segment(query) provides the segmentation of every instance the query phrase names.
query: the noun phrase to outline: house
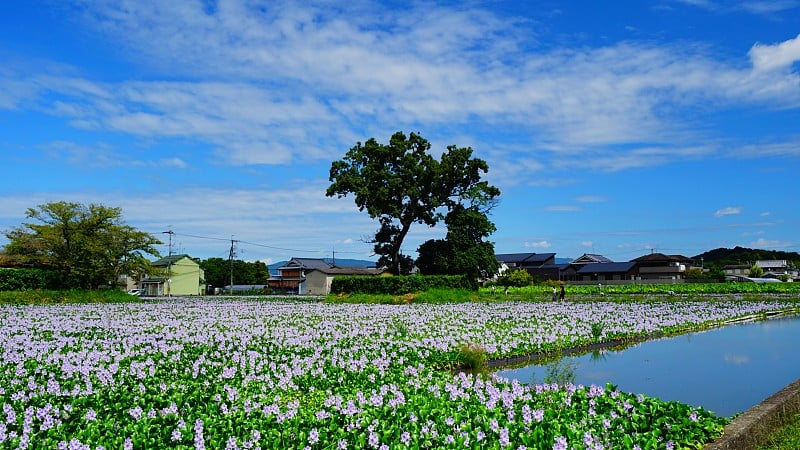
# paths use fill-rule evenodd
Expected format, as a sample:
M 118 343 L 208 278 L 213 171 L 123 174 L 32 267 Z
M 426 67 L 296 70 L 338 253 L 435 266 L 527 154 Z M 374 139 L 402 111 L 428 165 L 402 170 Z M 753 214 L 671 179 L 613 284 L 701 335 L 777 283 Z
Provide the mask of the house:
M 723 267 L 723 271 L 727 278 L 744 277 L 748 277 L 750 272 L 751 266 L 746 264 L 738 264 L 734 265 L 726 265 Z
M 541 267 L 542 265 L 555 264 L 555 253 L 543 253 L 539 254 L 535 253 L 515 253 L 511 254 L 496 254 L 495 256 L 500 264 L 500 274 L 510 269 L 531 269 Z
M 325 295 L 329 294 L 333 278 L 337 276 L 377 276 L 386 273 L 386 268 L 354 267 L 334 267 L 313 269 L 306 273 L 304 286 L 305 293 L 309 295 Z
M 595 263 L 613 263 L 614 261 L 602 255 L 585 253 L 582 256 L 575 259 L 570 262 L 567 267 L 562 270 L 559 279 L 566 281 L 577 281 L 578 279 L 577 273 L 584 265 Z
M 639 277 L 642 279 L 653 279 L 676 280 L 684 279 L 686 269 L 694 263 L 690 258 L 680 255 L 668 255 L 661 253 L 651 253 L 637 258 L 630 261 L 636 263 L 638 267 Z
M 306 280 L 306 274 L 311 271 L 317 269 L 329 269 L 335 266 L 319 258 L 290 258 L 292 259 L 282 266 L 277 268 L 278 275 L 271 276 L 268 280 L 268 285 L 273 291 L 295 293 L 300 294 L 305 293 L 303 284 Z
M 185 254 L 178 254 L 159 259 L 151 264 L 155 271 L 153 275 L 146 274 L 140 281 L 140 287 L 145 290 L 144 295 L 151 296 L 167 296 L 200 295 L 204 294 L 206 289 L 204 272 L 198 263 Z
M 635 279 L 639 276 L 637 263 L 633 262 L 594 262 L 582 264 L 576 273 L 576 281 L 595 281 L 600 282 L 618 280 L 631 280 Z
M 787 260 L 757 260 L 755 265 L 762 268 L 765 274 L 771 274 L 778 275 L 787 274 L 789 270 L 789 265 L 787 264 Z

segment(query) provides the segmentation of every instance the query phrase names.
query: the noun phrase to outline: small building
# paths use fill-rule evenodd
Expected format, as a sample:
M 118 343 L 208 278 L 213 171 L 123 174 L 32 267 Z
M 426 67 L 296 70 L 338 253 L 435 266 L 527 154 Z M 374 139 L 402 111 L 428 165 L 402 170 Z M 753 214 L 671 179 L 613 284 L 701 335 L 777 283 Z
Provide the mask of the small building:
M 301 294 L 305 293 L 303 288 L 307 273 L 313 270 L 320 269 L 329 269 L 335 266 L 319 258 L 290 258 L 292 259 L 282 266 L 277 268 L 278 274 L 270 277 L 268 280 L 268 284 L 271 289 L 276 292 L 281 292 Z
M 639 278 L 644 279 L 680 280 L 685 278 L 685 271 L 694 263 L 690 258 L 680 255 L 668 255 L 661 253 L 652 253 L 630 260 L 638 265 Z
M 377 276 L 386 273 L 386 268 L 356 267 L 335 267 L 313 269 L 306 273 L 304 285 L 300 287 L 307 295 L 325 295 L 329 294 L 334 277 L 339 276 Z
M 736 264 L 734 265 L 726 265 L 723 267 L 723 271 L 726 276 L 730 278 L 741 277 L 748 277 L 750 272 L 751 266 L 746 264 Z
M 500 272 L 501 274 L 510 269 L 526 269 L 526 270 L 538 268 L 544 265 L 550 265 L 555 264 L 555 253 L 515 253 L 511 254 L 496 254 L 495 256 L 500 264 Z
M 576 281 L 594 281 L 601 282 L 606 281 L 633 280 L 638 277 L 637 263 L 633 262 L 596 262 L 583 264 L 576 272 Z
M 769 273 L 777 275 L 787 274 L 789 270 L 789 266 L 786 260 L 757 260 L 755 265 L 763 269 L 764 273 Z
M 145 274 L 139 283 L 146 296 L 171 296 L 194 295 L 203 295 L 206 289 L 204 272 L 197 262 L 185 254 L 178 254 L 159 259 L 151 264 L 154 269 L 154 274 Z

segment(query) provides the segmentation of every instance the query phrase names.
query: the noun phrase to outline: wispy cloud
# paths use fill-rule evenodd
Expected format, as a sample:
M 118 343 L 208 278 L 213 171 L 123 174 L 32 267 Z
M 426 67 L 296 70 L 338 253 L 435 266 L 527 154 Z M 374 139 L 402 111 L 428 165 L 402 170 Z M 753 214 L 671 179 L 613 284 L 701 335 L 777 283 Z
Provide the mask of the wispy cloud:
M 575 205 L 552 205 L 541 208 L 545 211 L 562 212 L 571 212 L 580 211 L 583 209 L 579 206 Z
M 599 203 L 606 202 L 609 200 L 605 197 L 601 196 L 588 195 L 584 195 L 586 196 L 581 196 L 576 198 L 575 200 L 582 203 Z
M 739 207 L 731 207 L 729 206 L 715 211 L 714 216 L 717 217 L 721 217 L 731 215 L 736 215 L 741 214 L 743 208 Z
M 652 166 L 683 158 L 707 158 L 715 149 L 691 147 L 698 137 L 691 127 L 693 107 L 713 101 L 724 107 L 760 102 L 781 106 L 800 104 L 797 74 L 789 69 L 797 54 L 800 37 L 780 43 L 755 44 L 749 53 L 752 69 L 739 62 L 720 61 L 697 46 L 625 42 L 602 47 L 530 51 L 530 33 L 513 18 L 502 17 L 482 9 L 423 5 L 424 14 L 386 10 L 377 5 L 356 3 L 336 8 L 325 2 L 304 4 L 276 1 L 264 9 L 232 0 L 209 10 L 201 3 L 99 1 L 83 10 L 85 22 L 121 46 L 124 55 L 145 67 L 149 80 L 98 81 L 63 71 L 33 72 L 5 69 L 0 76 L 0 108 L 16 108 L 28 104 L 65 118 L 75 127 L 129 134 L 144 139 L 182 138 L 206 144 L 220 161 L 232 165 L 273 164 L 330 159 L 366 135 L 390 135 L 384 124 L 391 123 L 398 129 L 477 122 L 522 127 L 530 141 L 495 154 L 500 162 L 505 152 L 538 154 L 526 168 L 506 173 L 577 167 L 614 171 Z M 449 140 L 446 130 L 431 138 Z
M 772 45 L 756 44 L 752 47 L 748 54 L 756 71 L 762 71 L 777 70 L 790 67 L 791 65 L 800 60 L 800 33 L 796 38 Z
M 529 242 L 525 242 L 524 245 L 526 248 L 541 249 L 546 249 L 550 248 L 552 244 L 549 242 L 545 240 L 540 240 L 542 241 Z

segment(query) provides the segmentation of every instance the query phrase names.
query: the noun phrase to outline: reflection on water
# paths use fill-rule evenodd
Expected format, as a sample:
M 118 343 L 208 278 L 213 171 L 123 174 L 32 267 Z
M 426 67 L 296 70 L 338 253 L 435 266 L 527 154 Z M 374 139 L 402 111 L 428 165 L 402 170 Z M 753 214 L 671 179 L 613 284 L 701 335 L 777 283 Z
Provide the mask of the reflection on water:
M 757 322 L 731 325 L 721 328 L 645 342 L 621 351 L 596 351 L 585 355 L 565 357 L 560 361 L 498 371 L 499 376 L 516 378 L 525 383 L 560 382 L 568 381 L 583 385 L 613 383 L 621 390 L 704 407 L 721 416 L 730 416 L 748 409 L 800 377 L 800 316 Z

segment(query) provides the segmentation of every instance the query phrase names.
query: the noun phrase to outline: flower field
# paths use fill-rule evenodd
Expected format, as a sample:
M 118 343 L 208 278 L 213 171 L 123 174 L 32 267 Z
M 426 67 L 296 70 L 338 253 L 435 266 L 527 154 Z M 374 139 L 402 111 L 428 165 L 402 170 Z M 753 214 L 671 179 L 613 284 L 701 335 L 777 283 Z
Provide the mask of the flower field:
M 466 345 L 485 349 L 490 357 L 503 357 L 578 345 L 600 339 L 680 329 L 793 306 L 781 300 L 697 302 L 677 301 L 570 303 L 486 302 L 439 304 L 374 305 L 206 298 L 133 303 L 46 305 L 0 305 L 0 448 L 106 449 L 201 448 L 226 449 L 265 448 L 353 449 L 474 448 L 517 449 L 701 448 L 703 443 L 719 435 L 726 420 L 700 408 L 617 391 L 613 386 L 527 385 L 493 376 L 454 374 L 445 369 L 461 363 L 459 349 Z

